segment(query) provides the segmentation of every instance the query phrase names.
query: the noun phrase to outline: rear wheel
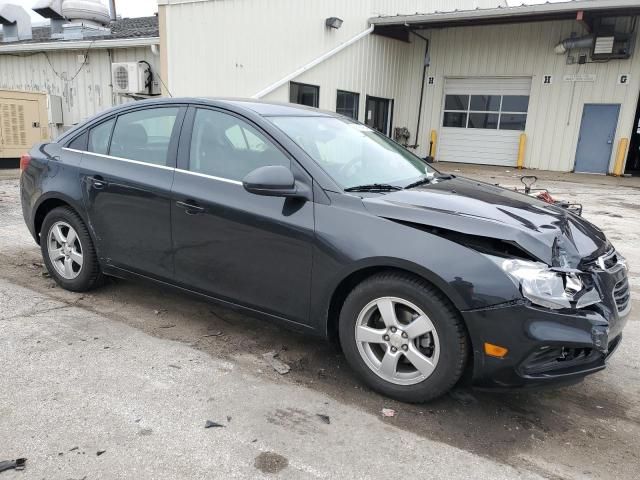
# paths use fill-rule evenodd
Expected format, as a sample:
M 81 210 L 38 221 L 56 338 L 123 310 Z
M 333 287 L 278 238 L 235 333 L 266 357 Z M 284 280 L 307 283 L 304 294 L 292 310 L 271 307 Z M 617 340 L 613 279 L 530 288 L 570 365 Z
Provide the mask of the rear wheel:
M 102 276 L 92 240 L 84 223 L 77 213 L 68 207 L 57 207 L 47 214 L 43 222 L 42 226 L 40 243 L 44 262 L 50 274 L 60 286 L 68 290 L 79 292 L 89 290 L 99 285 L 102 280 Z
M 466 364 L 468 349 L 466 333 L 458 312 L 440 292 L 427 283 L 411 276 L 397 273 L 386 273 L 369 278 L 355 288 L 346 299 L 340 315 L 340 341 L 347 360 L 353 368 L 368 385 L 379 392 L 402 401 L 413 402 L 424 402 L 444 394 L 458 381 Z

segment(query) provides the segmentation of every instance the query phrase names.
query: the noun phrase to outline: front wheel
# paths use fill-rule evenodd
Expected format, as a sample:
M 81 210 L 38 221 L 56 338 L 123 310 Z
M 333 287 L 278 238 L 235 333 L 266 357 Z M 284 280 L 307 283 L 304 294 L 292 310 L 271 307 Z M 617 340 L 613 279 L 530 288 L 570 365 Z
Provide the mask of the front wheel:
M 350 365 L 371 388 L 393 398 L 408 402 L 425 402 L 446 393 L 459 379 L 466 364 L 468 352 L 468 343 L 465 329 L 459 314 L 446 298 L 430 284 L 411 276 L 399 273 L 386 273 L 371 277 L 356 287 L 345 300 L 340 316 L 340 341 L 345 355 Z

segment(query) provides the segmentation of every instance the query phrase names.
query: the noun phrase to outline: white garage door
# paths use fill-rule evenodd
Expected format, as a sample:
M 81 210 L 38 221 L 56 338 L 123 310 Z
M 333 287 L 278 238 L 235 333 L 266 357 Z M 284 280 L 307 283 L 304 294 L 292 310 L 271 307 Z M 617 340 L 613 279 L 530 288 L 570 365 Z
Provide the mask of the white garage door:
M 531 85 L 531 77 L 499 78 L 473 77 L 475 78 L 446 78 L 445 83 L 445 97 L 441 120 L 440 143 L 436 157 L 440 161 L 509 166 L 516 166 L 520 133 L 525 130 Z

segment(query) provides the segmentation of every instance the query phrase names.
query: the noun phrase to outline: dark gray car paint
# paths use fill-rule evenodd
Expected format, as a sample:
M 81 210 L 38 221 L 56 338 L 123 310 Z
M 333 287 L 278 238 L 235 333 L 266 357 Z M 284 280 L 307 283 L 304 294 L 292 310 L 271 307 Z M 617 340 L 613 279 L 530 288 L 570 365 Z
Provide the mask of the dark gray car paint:
M 414 189 L 382 194 L 346 193 L 294 142 L 265 118 L 271 115 L 330 116 L 318 110 L 254 102 L 196 99 L 164 99 L 134 103 L 109 110 L 60 137 L 56 142 L 36 145 L 31 151 L 32 161 L 20 180 L 24 219 L 37 242 L 42 218 L 51 205 L 68 204 L 78 212 L 89 227 L 103 269 L 107 274 L 150 278 L 230 305 L 237 306 L 319 336 L 328 336 L 336 320 L 332 306 L 343 285 L 364 272 L 398 269 L 418 275 L 436 285 L 461 313 L 468 325 L 474 350 L 481 358 L 481 342 L 500 331 L 502 335 L 519 336 L 530 328 L 512 320 L 513 311 L 521 318 L 535 316 L 540 339 L 557 330 L 558 314 L 529 307 L 516 286 L 491 260 L 464 241 L 450 239 L 443 231 L 512 243 L 535 259 L 551 265 L 575 268 L 605 251 L 610 246 L 601 231 L 584 220 L 565 211 L 502 188 L 462 178 L 443 179 Z M 313 194 L 313 200 L 252 195 L 237 184 L 189 174 L 187 153 L 192 117 L 187 113 L 184 124 L 174 131 L 175 161 L 166 169 L 133 164 L 61 148 L 87 128 L 121 113 L 152 106 L 176 104 L 213 108 L 238 115 L 256 127 L 291 158 L 294 180 Z M 616 318 L 615 305 L 608 310 L 585 317 L 566 315 L 561 318 L 575 318 L 579 338 L 588 338 L 593 327 L 607 324 L 609 316 Z M 117 193 L 100 205 L 88 179 L 100 174 Z M 177 204 L 191 202 L 202 208 L 195 213 Z M 530 344 L 512 360 L 517 361 L 538 344 Z M 131 241 L 120 239 L 116 232 L 131 233 Z M 513 372 L 514 366 L 503 361 L 501 368 Z M 162 233 L 155 239 L 148 239 L 150 230 Z M 141 245 L 150 240 L 149 250 Z

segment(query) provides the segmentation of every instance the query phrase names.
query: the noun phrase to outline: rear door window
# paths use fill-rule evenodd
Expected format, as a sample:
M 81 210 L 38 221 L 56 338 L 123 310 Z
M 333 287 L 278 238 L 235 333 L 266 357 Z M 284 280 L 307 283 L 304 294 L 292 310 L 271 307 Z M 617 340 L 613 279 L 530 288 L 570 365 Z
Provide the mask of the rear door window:
M 169 146 L 179 109 L 178 107 L 160 107 L 140 110 L 118 116 L 114 130 L 109 151 L 110 155 L 126 159 L 134 160 L 156 165 L 167 166 Z
M 109 149 L 109 142 L 115 119 L 111 119 L 106 121 L 91 129 L 89 133 L 88 151 L 99 154 L 107 154 Z

